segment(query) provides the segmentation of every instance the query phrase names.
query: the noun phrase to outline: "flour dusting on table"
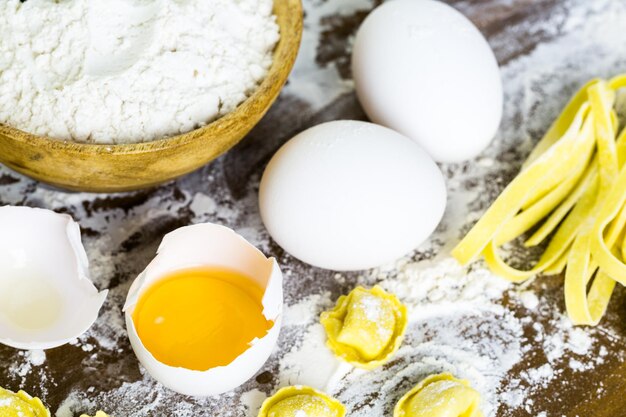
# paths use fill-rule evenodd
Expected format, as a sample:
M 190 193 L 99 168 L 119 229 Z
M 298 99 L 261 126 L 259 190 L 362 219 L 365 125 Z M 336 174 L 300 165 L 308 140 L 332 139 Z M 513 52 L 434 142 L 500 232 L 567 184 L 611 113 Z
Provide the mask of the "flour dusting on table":
M 486 416 L 562 416 L 563 396 L 603 396 L 605 387 L 597 383 L 592 390 L 586 388 L 610 361 L 623 362 L 626 350 L 618 335 L 621 317 L 611 312 L 598 328 L 574 328 L 563 314 L 562 285 L 557 278 L 541 278 L 516 287 L 492 275 L 480 261 L 465 269 L 448 256 L 451 249 L 519 169 L 534 144 L 580 85 L 594 76 L 607 77 L 626 70 L 626 43 L 622 43 L 626 4 L 609 0 L 565 0 L 545 21 L 522 22 L 515 30 L 531 33 L 541 29 L 544 43 L 503 65 L 502 71 L 506 96 L 504 125 L 491 147 L 477 160 L 455 165 L 442 165 L 450 195 L 444 220 L 429 242 L 407 257 L 377 270 L 342 274 L 312 268 L 292 258 L 271 241 L 260 223 L 256 197 L 261 163 L 250 173 L 244 147 L 176 183 L 145 192 L 105 197 L 88 194 L 69 194 L 51 190 L 0 168 L 0 201 L 7 204 L 26 204 L 70 212 L 81 224 L 96 286 L 112 289 L 103 313 L 92 329 L 72 345 L 47 352 L 44 364 L 35 367 L 30 357 L 0 348 L 0 367 L 12 389 L 23 387 L 58 407 L 57 417 L 66 417 L 103 408 L 115 417 L 165 415 L 188 416 L 253 417 L 264 399 L 282 385 L 301 383 L 325 390 L 345 403 L 351 417 L 387 417 L 399 397 L 428 374 L 448 371 L 469 380 L 482 395 Z M 217 398 L 197 399 L 176 395 L 157 384 L 139 367 L 126 338 L 121 309 L 130 283 L 154 254 L 161 237 L 173 228 L 199 221 L 214 221 L 236 229 L 269 255 L 276 256 L 284 271 L 286 308 L 279 348 L 258 375 L 238 390 Z M 389 364 L 370 372 L 357 370 L 335 358 L 327 347 L 318 314 L 334 305 L 337 298 L 359 285 L 376 285 L 396 294 L 409 308 L 410 323 L 405 343 Z M 359 21 L 374 4 L 374 0 L 304 0 L 307 13 L 305 44 L 291 83 L 283 95 L 288 108 L 294 95 L 302 102 L 312 99 L 311 108 L 320 109 L 352 88 L 341 59 L 317 62 L 321 39 L 338 21 Z M 511 46 L 496 36 L 492 42 L 499 57 L 508 56 Z M 81 378 L 69 379 L 58 369 L 76 369 Z M 268 160 L 272 149 L 255 148 L 254 153 L 264 151 Z M 245 186 L 233 185 L 233 177 L 239 177 Z M 514 249 L 510 255 L 525 259 Z M 274 111 L 281 112 L 280 101 Z

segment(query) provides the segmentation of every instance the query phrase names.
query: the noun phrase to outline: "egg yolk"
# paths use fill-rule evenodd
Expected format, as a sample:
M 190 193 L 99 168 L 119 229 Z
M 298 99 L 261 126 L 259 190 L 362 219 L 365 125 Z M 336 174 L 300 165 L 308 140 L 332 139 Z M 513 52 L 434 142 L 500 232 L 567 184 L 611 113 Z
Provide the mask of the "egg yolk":
M 144 345 L 156 359 L 167 365 L 193 370 L 204 371 L 215 367 L 227 365 L 248 349 L 253 339 L 263 337 L 274 323 L 264 317 L 262 302 L 263 290 L 251 278 L 234 271 L 219 269 L 207 269 L 203 268 L 178 271 L 160 280 L 147 289 L 140 297 L 132 316 L 139 337 Z

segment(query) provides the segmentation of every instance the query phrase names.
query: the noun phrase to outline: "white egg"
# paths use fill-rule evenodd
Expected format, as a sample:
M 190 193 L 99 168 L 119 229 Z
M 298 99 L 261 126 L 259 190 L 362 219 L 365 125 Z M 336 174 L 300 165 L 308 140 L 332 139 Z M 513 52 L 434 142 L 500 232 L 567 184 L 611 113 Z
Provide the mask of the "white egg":
M 395 130 L 418 142 L 437 162 L 457 162 L 473 158 L 488 146 L 497 131 L 502 116 L 503 94 L 498 64 L 486 40 L 475 26 L 459 12 L 440 1 L 428 0 L 392 0 L 381 5 L 368 16 L 357 33 L 353 50 L 352 65 L 357 94 L 362 105 L 371 120 Z
M 252 377 L 265 363 L 276 345 L 281 327 L 283 304 L 282 273 L 276 261 L 272 258 L 267 258 L 257 249 L 243 238 L 230 229 L 214 224 L 205 223 L 181 228 L 165 236 L 154 259 L 132 284 L 124 309 L 127 328 L 131 344 L 139 360 L 152 377 L 170 389 L 186 395 L 199 396 L 216 395 L 236 388 Z M 265 336 L 251 341 L 249 348 L 228 365 L 200 371 L 170 366 L 159 361 L 144 345 L 138 334 L 132 315 L 140 296 L 154 283 L 173 272 L 187 268 L 204 267 L 221 267 L 240 272 L 256 281 L 264 290 L 262 301 L 264 318 L 275 322 Z
M 316 126 L 298 135 L 289 141 L 274 155 L 262 177 L 259 199 L 261 215 L 267 229 L 276 242 L 293 256 L 311 265 L 334 270 L 357 270 L 375 267 L 394 260 L 414 249 L 428 238 L 441 220 L 446 204 L 446 190 L 442 174 L 431 158 L 413 141 L 389 129 L 369 123 L 353 121 L 337 121 Z
M 81 239 L 79 226 L 70 216 L 43 209 L 5 206 L 0 209 L 0 298 L 0 343 L 19 349 L 47 349 L 60 346 L 83 334 L 95 321 L 107 295 L 107 291 L 98 292 L 89 278 L 88 261 Z

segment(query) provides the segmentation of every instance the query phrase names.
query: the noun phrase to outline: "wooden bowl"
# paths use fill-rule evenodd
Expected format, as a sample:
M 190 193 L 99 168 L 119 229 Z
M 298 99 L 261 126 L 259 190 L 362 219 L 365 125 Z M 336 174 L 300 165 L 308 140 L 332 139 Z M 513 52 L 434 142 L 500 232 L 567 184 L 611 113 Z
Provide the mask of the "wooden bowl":
M 261 119 L 275 100 L 287 79 L 295 61 L 301 40 L 303 19 L 301 0 L 275 0 L 274 10 L 280 27 L 281 37 L 275 51 L 274 61 L 266 78 L 254 94 L 229 114 L 208 125 L 185 134 L 145 143 L 110 145 L 76 143 L 37 136 L 0 124 L 0 161 L 16 171 L 43 182 L 59 187 L 78 191 L 110 192 L 127 191 L 153 186 L 191 172 L 216 158 L 239 142 Z

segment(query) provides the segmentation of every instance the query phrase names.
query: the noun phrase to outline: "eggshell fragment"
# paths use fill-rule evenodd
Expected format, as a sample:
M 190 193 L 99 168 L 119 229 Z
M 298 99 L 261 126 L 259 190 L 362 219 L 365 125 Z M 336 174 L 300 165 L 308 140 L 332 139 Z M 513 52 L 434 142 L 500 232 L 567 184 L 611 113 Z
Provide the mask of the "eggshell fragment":
M 475 157 L 491 142 L 501 121 L 503 105 L 503 89 L 497 61 L 491 48 L 477 28 L 462 14 L 442 1 L 424 0 L 395 0 L 385 2 L 368 16 L 357 33 L 353 47 L 352 66 L 357 95 L 366 113 L 373 122 L 389 127 L 416 141 L 438 162 L 458 162 Z
M 208 223 L 179 228 L 165 236 L 154 259 L 132 284 L 124 307 L 127 328 L 131 344 L 140 362 L 155 379 L 167 387 L 182 394 L 197 396 L 215 395 L 234 389 L 252 377 L 263 365 L 269 357 L 276 344 L 281 327 L 283 303 L 282 272 L 274 258 L 267 258 L 256 248 L 229 228 Z M 253 340 L 247 350 L 228 365 L 203 371 L 199 371 L 170 366 L 160 362 L 147 350 L 138 335 L 132 317 L 134 309 L 141 295 L 155 282 L 174 271 L 202 266 L 221 267 L 237 271 L 255 280 L 265 291 L 262 301 L 264 317 L 274 322 L 273 326 L 264 337 Z
M 281 389 L 271 397 L 265 400 L 259 412 L 258 417 L 298 417 L 302 416 L 313 417 L 344 417 L 346 413 L 345 407 L 340 402 L 324 393 L 310 387 L 302 386 L 289 386 Z
M 87 255 L 82 245 L 79 226 L 70 216 L 43 209 L 5 206 L 0 209 L 0 295 L 0 343 L 19 349 L 48 349 L 62 345 L 84 333 L 95 321 L 107 295 L 107 291 L 98 292 L 89 278 Z
M 484 417 L 479 408 L 480 400 L 480 394 L 470 386 L 468 381 L 458 379 L 448 373 L 432 375 L 422 381 L 400 399 L 395 407 L 393 417 Z
M 369 290 L 359 286 L 346 296 L 341 296 L 333 310 L 322 313 L 321 318 L 321 323 L 325 329 L 328 337 L 327 344 L 335 354 L 354 366 L 365 369 L 373 369 L 387 362 L 400 347 L 407 327 L 407 309 L 394 295 L 386 292 L 378 285 Z

